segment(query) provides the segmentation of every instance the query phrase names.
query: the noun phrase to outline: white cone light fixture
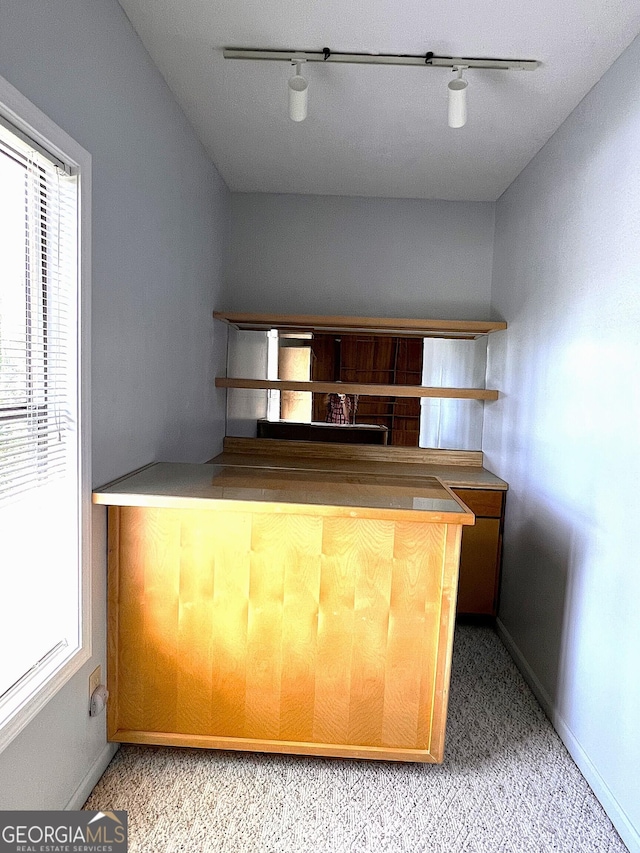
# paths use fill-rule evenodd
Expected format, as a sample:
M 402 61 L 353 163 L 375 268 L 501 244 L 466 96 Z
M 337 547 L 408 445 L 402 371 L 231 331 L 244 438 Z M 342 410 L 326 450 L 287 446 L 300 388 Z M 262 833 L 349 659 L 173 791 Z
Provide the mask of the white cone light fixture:
M 303 121 L 307 116 L 308 92 L 308 82 L 301 72 L 302 64 L 305 60 L 295 60 L 291 62 L 296 68 L 295 74 L 288 80 L 289 106 L 289 115 L 291 120 L 297 122 Z
M 466 66 L 454 66 L 454 70 L 458 71 L 458 76 L 448 84 L 448 125 L 452 128 L 461 128 L 466 124 L 467 118 L 467 110 L 466 95 L 468 83 L 462 76 Z

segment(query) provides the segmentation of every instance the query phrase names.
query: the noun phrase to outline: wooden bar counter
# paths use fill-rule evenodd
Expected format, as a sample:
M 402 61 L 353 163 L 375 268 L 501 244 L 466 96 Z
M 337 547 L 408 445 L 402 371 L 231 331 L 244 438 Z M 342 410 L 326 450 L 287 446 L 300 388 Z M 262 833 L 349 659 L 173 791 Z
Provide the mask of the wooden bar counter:
M 443 754 L 462 525 L 474 524 L 474 514 L 435 478 L 342 472 L 160 463 L 150 466 L 96 491 L 93 502 L 109 505 L 108 736 L 113 741 L 413 761 L 440 762 Z

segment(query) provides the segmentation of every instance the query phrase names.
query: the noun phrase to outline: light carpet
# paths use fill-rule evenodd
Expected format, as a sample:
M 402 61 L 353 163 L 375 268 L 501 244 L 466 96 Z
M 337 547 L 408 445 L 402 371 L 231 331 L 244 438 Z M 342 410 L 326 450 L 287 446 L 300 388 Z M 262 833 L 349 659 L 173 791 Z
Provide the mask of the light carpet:
M 122 746 L 84 806 L 90 810 L 125 809 L 129 814 L 130 852 L 243 853 L 442 853 L 623 853 L 627 850 L 492 628 L 462 625 L 456 628 L 445 759 L 441 766 L 167 748 Z

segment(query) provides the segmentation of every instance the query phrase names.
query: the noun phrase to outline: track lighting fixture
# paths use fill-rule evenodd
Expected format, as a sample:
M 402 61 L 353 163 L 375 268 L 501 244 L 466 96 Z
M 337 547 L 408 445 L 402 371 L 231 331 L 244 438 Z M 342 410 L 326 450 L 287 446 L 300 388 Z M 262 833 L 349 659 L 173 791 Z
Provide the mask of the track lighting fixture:
M 452 68 L 457 71 L 458 76 L 448 84 L 448 125 L 452 128 L 459 128 L 465 126 L 467 119 L 467 113 L 466 94 L 468 83 L 463 77 L 463 73 L 468 67 L 464 65 L 457 65 Z
M 299 51 L 239 48 L 225 48 L 223 54 L 225 59 L 241 59 L 286 61 L 296 66 L 296 73 L 288 80 L 289 104 L 289 114 L 291 119 L 298 122 L 304 120 L 307 114 L 308 82 L 301 72 L 302 62 L 319 62 L 391 65 L 417 65 L 428 68 L 447 67 L 457 71 L 457 77 L 448 84 L 448 125 L 453 128 L 463 127 L 467 121 L 466 94 L 468 83 L 463 77 L 463 71 L 470 69 L 511 70 L 533 70 L 541 64 L 535 60 L 459 57 L 436 56 L 431 52 L 420 55 L 337 53 L 326 47 L 319 51 Z
M 301 72 L 302 67 L 302 63 L 307 60 L 295 58 L 291 60 L 291 64 L 295 66 L 295 74 L 288 80 L 289 108 L 289 115 L 291 120 L 298 122 L 303 121 L 307 115 L 308 89 L 308 82 Z

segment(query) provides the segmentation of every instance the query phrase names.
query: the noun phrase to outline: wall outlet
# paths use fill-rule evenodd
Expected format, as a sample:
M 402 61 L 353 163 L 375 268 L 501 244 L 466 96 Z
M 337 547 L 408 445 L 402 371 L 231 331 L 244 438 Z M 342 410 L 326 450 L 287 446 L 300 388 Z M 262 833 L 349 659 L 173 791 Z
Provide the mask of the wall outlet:
M 101 684 L 102 680 L 101 673 L 101 667 L 100 665 L 94 669 L 89 678 L 89 697 L 90 699 L 97 687 Z

